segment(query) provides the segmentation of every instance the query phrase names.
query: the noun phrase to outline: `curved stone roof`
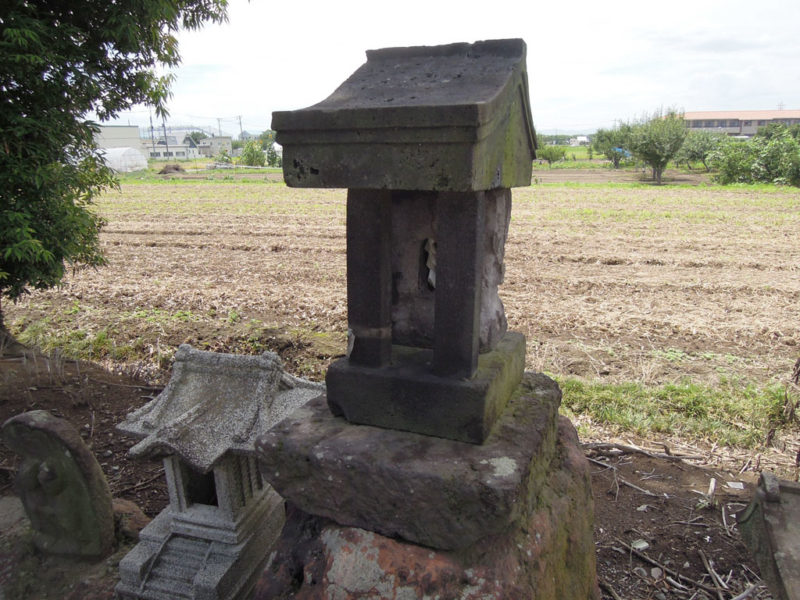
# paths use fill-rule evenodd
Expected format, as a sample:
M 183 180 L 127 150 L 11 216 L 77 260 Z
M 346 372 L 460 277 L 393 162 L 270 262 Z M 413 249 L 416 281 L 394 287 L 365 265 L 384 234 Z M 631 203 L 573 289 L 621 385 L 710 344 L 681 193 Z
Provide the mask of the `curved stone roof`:
M 255 439 L 304 403 L 324 392 L 324 386 L 291 376 L 284 372 L 278 355 L 267 352 L 258 356 L 249 356 L 199 351 L 187 345 L 181 345 L 176 354 L 172 377 L 164 390 L 153 400 L 128 416 L 117 429 L 144 439 L 130 449 L 131 456 L 176 454 L 198 471 L 207 472 L 229 450 L 252 454 Z

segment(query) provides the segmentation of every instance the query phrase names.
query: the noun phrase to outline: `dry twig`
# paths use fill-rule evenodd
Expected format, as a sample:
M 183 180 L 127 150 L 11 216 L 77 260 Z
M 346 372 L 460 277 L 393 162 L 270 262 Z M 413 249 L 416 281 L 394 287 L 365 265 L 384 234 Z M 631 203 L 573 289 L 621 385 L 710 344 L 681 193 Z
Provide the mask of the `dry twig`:
M 601 578 L 598 578 L 598 582 L 600 586 L 607 592 L 611 595 L 614 600 L 622 600 L 622 599 L 611 586 L 608 582 Z
M 716 593 L 716 588 L 707 585 L 683 575 L 672 569 L 663 565 L 654 559 L 637 550 L 620 539 L 615 540 L 624 547 L 629 550 L 629 552 L 641 559 L 659 568 L 664 572 L 670 574 L 672 577 L 690 584 L 711 593 Z
M 126 487 L 121 490 L 117 490 L 113 491 L 114 496 L 119 496 L 128 492 L 134 491 L 143 487 L 162 477 L 164 475 L 163 471 L 160 471 L 153 476 L 145 480 L 139 482 L 131 486 Z
M 621 454 L 640 454 L 651 458 L 655 458 L 678 461 L 686 459 L 698 460 L 707 458 L 704 456 L 672 453 L 666 445 L 662 444 L 665 448 L 666 452 L 654 452 L 643 449 L 638 446 L 604 442 L 595 442 L 591 443 L 581 444 L 585 451 L 592 451 L 602 455 L 611 456 L 618 456 Z
M 727 587 L 712 567 L 705 554 L 702 550 L 697 549 L 706 570 L 710 576 L 716 590 L 719 600 L 725 600 L 723 589 L 727 589 Z
M 648 496 L 655 497 L 662 497 L 646 489 L 629 482 L 617 474 L 618 470 L 616 466 L 612 465 L 587 457 L 587 460 L 597 465 L 605 467 L 614 471 L 615 483 L 618 487 L 619 483 L 620 483 Z
M 752 585 L 740 594 L 730 600 L 745 600 L 751 596 L 761 585 Z
M 164 386 L 160 386 L 148 385 L 144 384 L 138 385 L 125 384 L 114 382 L 95 380 L 97 379 L 90 379 L 95 383 L 106 385 L 136 389 L 141 389 L 159 391 L 163 391 Z

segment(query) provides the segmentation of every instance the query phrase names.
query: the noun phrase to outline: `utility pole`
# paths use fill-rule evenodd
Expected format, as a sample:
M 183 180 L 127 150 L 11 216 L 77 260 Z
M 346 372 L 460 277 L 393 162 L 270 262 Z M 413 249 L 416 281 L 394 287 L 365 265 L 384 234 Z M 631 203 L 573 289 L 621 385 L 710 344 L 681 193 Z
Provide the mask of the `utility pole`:
M 169 156 L 169 150 L 167 134 L 166 129 L 165 120 L 162 120 L 162 124 L 164 135 L 165 147 L 165 156 Z
M 242 122 L 242 116 L 240 115 L 238 115 L 238 119 L 240 128 L 240 141 L 244 141 L 242 139 L 243 135 Z
M 155 150 L 154 131 L 152 118 L 152 114 L 151 112 L 149 116 L 150 122 L 150 128 L 151 138 L 152 150 L 153 154 L 155 154 Z
M 221 136 L 221 118 L 217 118 L 218 124 L 218 135 Z

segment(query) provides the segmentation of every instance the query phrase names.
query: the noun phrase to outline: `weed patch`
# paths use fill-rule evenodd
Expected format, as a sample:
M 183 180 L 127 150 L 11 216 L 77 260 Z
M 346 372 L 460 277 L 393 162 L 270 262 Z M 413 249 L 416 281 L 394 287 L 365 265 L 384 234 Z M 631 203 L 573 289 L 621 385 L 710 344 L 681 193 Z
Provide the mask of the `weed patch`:
M 573 378 L 559 378 L 563 393 L 563 407 L 568 415 L 586 415 L 596 422 L 619 431 L 630 431 L 642 436 L 668 434 L 706 440 L 733 447 L 754 448 L 761 446 L 778 430 L 788 430 L 796 425 L 787 421 L 784 409 L 785 404 L 784 387 L 777 384 L 765 387 L 724 383 L 716 387 L 687 383 L 650 386 L 637 383 L 610 384 L 584 381 Z

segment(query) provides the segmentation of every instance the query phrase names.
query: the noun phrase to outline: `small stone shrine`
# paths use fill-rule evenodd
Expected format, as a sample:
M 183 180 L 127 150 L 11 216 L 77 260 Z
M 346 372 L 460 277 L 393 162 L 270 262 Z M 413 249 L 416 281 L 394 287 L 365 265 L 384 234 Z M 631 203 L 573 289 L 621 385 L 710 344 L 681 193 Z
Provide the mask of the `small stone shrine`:
M 3 439 L 8 447 L 22 457 L 15 482 L 15 489 L 22 502 L 34 532 L 33 541 L 37 548 L 44 553 L 94 559 L 104 557 L 114 548 L 114 521 L 111 496 L 107 482 L 101 468 L 75 428 L 67 421 L 42 410 L 35 410 L 12 417 L 5 422 L 2 428 Z
M 553 381 L 540 374 L 524 374 L 525 338 L 509 330 L 497 289 L 503 278 L 504 249 L 511 215 L 511 187 L 529 185 L 535 145 L 522 40 L 495 40 L 475 43 L 368 51 L 367 61 L 327 99 L 311 108 L 274 113 L 272 126 L 284 151 L 284 176 L 289 186 L 347 188 L 347 286 L 349 341 L 347 357 L 332 364 L 326 376 L 327 394 L 311 401 L 260 437 L 256 444 L 262 474 L 288 502 L 288 517 L 275 552 L 256 588 L 255 598 L 499 598 L 584 600 L 597 597 L 589 472 L 572 426 L 556 414 L 562 393 Z
M 158 397 L 130 415 L 117 429 L 144 438 L 129 451 L 133 457 L 163 455 L 170 505 L 140 532 L 140 542 L 120 563 L 120 581 L 116 591 L 121 599 L 247 599 L 285 520 L 283 500 L 260 476 L 254 455 L 253 441 L 297 407 L 323 392 L 323 386 L 286 375 L 276 354 L 245 356 L 198 351 L 184 344 L 177 351 L 171 381 Z

